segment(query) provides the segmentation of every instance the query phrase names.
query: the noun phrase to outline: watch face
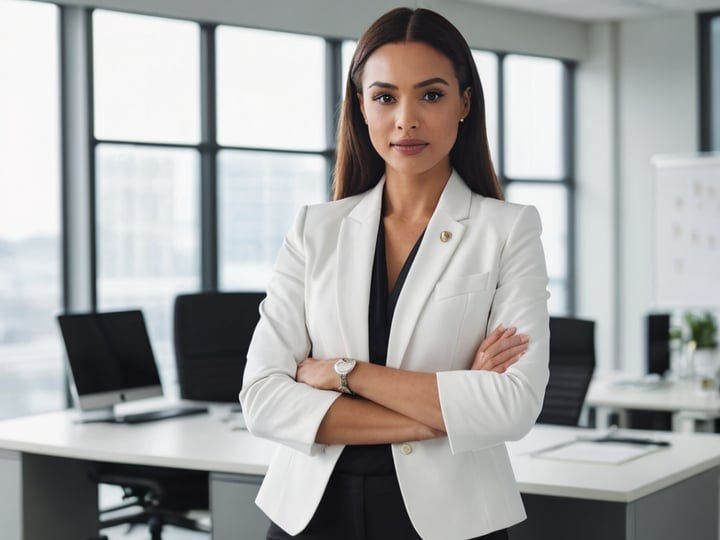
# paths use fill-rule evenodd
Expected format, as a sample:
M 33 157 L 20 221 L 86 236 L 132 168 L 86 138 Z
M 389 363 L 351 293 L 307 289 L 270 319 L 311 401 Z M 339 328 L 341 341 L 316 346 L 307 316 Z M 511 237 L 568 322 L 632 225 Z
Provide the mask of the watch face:
M 339 359 L 335 364 L 335 371 L 339 374 L 344 375 L 349 373 L 354 368 L 355 364 L 355 360 Z

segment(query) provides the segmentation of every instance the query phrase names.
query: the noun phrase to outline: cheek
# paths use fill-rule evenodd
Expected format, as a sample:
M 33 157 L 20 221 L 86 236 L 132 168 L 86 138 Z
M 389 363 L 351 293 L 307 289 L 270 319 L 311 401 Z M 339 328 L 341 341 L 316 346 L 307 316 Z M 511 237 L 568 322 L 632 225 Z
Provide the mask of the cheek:
M 367 125 L 371 141 L 377 151 L 381 151 L 385 146 L 384 142 L 389 138 L 389 133 L 392 129 L 392 121 L 390 121 L 382 115 L 378 114 L 369 114 L 367 117 Z
M 447 146 L 447 151 L 454 145 L 458 132 L 458 127 L 452 119 L 452 115 L 444 115 L 444 116 L 436 118 L 432 126 L 428 126 L 435 135 L 435 143 L 444 147 Z

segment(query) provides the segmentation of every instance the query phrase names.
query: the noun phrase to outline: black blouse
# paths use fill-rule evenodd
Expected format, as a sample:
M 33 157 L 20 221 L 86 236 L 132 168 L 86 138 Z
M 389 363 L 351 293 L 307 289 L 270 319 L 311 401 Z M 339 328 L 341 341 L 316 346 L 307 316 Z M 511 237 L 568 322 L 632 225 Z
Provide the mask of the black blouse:
M 419 237 L 407 258 L 391 291 L 389 291 L 385 245 L 385 232 L 382 217 L 380 218 L 372 271 L 369 304 L 368 329 L 369 341 L 369 359 L 372 364 L 386 365 L 389 338 L 394 312 L 399 296 L 422 240 L 424 232 Z M 389 475 L 395 474 L 394 464 L 389 443 L 377 445 L 346 445 L 335 467 L 335 472 L 349 474 L 372 476 Z

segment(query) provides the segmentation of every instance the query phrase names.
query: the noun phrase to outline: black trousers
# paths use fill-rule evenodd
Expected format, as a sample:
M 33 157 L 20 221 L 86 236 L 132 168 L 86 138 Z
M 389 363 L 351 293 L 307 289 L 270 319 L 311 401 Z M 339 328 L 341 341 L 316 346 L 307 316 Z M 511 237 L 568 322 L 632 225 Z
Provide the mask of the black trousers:
M 296 536 L 291 536 L 272 522 L 267 534 L 267 540 L 295 539 L 310 540 L 417 540 L 421 538 L 413 527 L 406 511 L 396 476 L 359 476 L 334 473 L 331 478 L 316 512 L 307 527 Z M 507 531 L 503 529 L 472 540 L 508 540 Z

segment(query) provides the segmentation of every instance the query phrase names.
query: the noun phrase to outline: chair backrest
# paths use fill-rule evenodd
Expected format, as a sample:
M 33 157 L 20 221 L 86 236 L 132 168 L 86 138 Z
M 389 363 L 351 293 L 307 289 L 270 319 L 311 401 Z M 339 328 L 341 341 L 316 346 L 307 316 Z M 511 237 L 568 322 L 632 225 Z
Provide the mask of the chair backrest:
M 215 292 L 211 293 L 184 294 L 176 297 L 174 309 L 174 340 L 177 370 L 181 396 L 184 399 L 225 402 L 237 402 L 242 383 L 248 348 L 255 328 L 259 320 L 259 303 L 265 298 L 265 293 L 237 292 Z
M 594 321 L 566 318 L 550 317 L 549 366 L 550 374 L 542 410 L 537 423 L 567 425 L 577 426 L 585 398 L 595 367 Z

